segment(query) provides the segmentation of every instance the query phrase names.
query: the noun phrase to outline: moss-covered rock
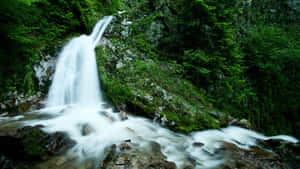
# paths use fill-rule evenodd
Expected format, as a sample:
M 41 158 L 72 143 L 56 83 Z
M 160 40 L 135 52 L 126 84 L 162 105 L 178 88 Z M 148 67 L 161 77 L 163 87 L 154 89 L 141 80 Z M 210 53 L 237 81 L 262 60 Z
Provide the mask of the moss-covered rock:
M 29 161 L 36 161 L 48 159 L 50 156 L 55 155 L 61 153 L 68 148 L 72 147 L 75 143 L 73 140 L 69 139 L 67 135 L 63 133 L 58 132 L 51 134 L 46 133 L 41 130 L 41 126 L 37 126 L 33 127 L 27 126 L 10 133 L 0 133 L 0 153 L 14 160 Z
M 116 16 L 100 46 L 96 49 L 99 72 L 103 88 L 107 97 L 121 109 L 125 109 L 132 113 L 154 119 L 174 130 L 185 133 L 193 131 L 211 128 L 219 128 L 228 124 L 228 117 L 223 113 L 218 113 L 223 115 L 214 116 L 214 109 L 205 95 L 206 92 L 196 87 L 189 81 L 184 78 L 183 73 L 183 66 L 174 62 L 166 61 L 160 58 L 160 53 L 154 46 L 150 36 L 145 36 L 139 28 L 137 28 L 136 22 L 142 26 L 150 24 L 143 31 L 151 31 L 154 27 L 156 16 L 147 17 L 138 15 L 134 16 L 133 12 L 129 10 L 122 13 Z
M 43 139 L 47 137 L 47 134 L 38 129 L 35 129 L 30 132 L 26 132 L 22 137 L 23 138 L 22 141 L 21 141 L 24 148 L 24 152 L 27 156 L 32 157 L 44 158 L 47 154 L 47 150 L 45 146 L 47 144 L 47 140 Z

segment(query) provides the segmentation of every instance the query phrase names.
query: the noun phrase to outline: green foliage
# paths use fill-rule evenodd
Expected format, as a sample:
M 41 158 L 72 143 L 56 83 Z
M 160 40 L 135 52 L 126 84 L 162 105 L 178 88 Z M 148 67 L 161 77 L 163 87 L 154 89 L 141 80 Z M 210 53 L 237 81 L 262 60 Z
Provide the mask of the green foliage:
M 269 134 L 274 134 L 278 132 L 293 134 L 299 136 L 297 132 L 297 123 L 299 123 L 300 119 L 297 113 L 300 107 L 298 103 L 300 99 L 300 88 L 300 77 L 298 72 L 300 71 L 300 57 L 299 36 L 300 38 L 299 26 L 290 24 L 287 32 L 284 28 L 280 28 L 276 26 L 264 26 L 258 25 L 249 30 L 247 38 L 243 44 L 245 56 L 245 63 L 247 67 L 246 73 L 250 81 L 252 86 L 255 90 L 257 98 L 251 103 L 254 106 L 259 108 L 260 113 L 260 121 L 256 120 L 258 116 L 252 115 L 250 116 L 252 120 L 258 128 L 268 131 Z
M 33 65 L 39 62 L 40 58 L 40 55 L 55 55 L 57 47 L 61 47 L 67 37 L 78 32 L 83 33 L 89 33 L 94 25 L 100 18 L 101 16 L 111 14 L 121 8 L 121 4 L 120 0 L 105 1 L 89 0 L 76 1 L 54 0 L 6 0 L 0 2 L 0 37 L 3 42 L 5 42 L 0 48 L 0 93 L 13 89 L 29 94 L 33 94 L 38 88 L 35 77 L 34 76 Z
M 145 34 L 138 34 L 137 36 L 133 37 L 132 37 L 134 45 L 140 50 L 145 53 L 147 53 L 153 58 L 157 58 L 158 56 L 158 52 L 156 48 L 155 48 L 149 43 L 145 40 L 144 35 Z
M 197 88 L 190 82 L 182 77 L 183 67 L 175 62 L 167 62 L 156 60 L 147 56 L 146 58 L 141 57 L 135 58 L 134 55 L 144 55 L 146 51 L 140 50 L 140 46 L 131 47 L 132 41 L 122 41 L 119 39 L 115 38 L 110 40 L 117 49 L 113 50 L 109 48 L 102 49 L 97 47 L 97 59 L 99 66 L 98 68 L 102 84 L 108 98 L 114 102 L 118 106 L 126 105 L 127 110 L 133 113 L 151 118 L 156 118 L 155 114 L 160 114 L 161 118 L 165 116 L 169 120 L 167 124 L 173 130 L 183 133 L 188 133 L 192 131 L 201 130 L 209 128 L 219 128 L 220 124 L 208 112 L 203 112 L 212 106 L 208 104 L 204 95 L 204 91 Z M 133 52 L 130 56 L 126 55 L 126 51 L 128 48 Z M 122 60 L 122 67 L 116 68 L 115 66 Z M 132 59 L 123 60 L 122 57 Z
M 237 44 L 235 42 L 235 31 L 233 25 L 234 20 L 240 12 L 238 4 L 239 0 L 231 1 L 192 0 L 175 1 L 172 9 L 174 14 L 170 17 L 163 18 L 168 24 L 168 30 L 161 42 L 160 48 L 168 54 L 169 59 L 175 60 L 184 66 L 185 78 L 193 82 L 199 88 L 205 89 L 212 100 L 218 107 L 223 108 L 228 105 L 240 106 L 246 102 L 246 96 L 251 95 L 251 91 L 247 86 L 246 80 L 243 76 L 244 68 L 242 65 L 242 58 L 239 52 Z
M 248 118 L 256 128 L 268 134 L 284 133 L 299 136 L 296 132 L 299 128 L 299 119 L 296 115 L 299 109 L 297 102 L 299 98 L 299 34 L 299 7 L 287 0 L 280 1 L 270 0 L 241 1 L 237 0 L 232 1 L 218 0 L 196 0 L 162 1 L 148 1 L 128 2 L 130 19 L 138 18 L 130 28 L 132 40 L 135 46 L 148 57 L 152 56 L 161 60 L 174 61 L 183 67 L 178 72 L 186 79 L 191 82 L 208 97 L 210 102 L 220 109 L 229 113 L 235 117 L 242 118 Z M 146 35 L 150 31 L 153 23 L 163 24 L 161 36 L 157 39 L 159 46 L 152 43 L 153 38 Z M 180 123 L 184 118 L 175 113 L 164 113 L 169 117 Z M 137 67 L 139 74 L 148 71 L 149 64 Z M 151 52 L 155 54 L 146 55 Z

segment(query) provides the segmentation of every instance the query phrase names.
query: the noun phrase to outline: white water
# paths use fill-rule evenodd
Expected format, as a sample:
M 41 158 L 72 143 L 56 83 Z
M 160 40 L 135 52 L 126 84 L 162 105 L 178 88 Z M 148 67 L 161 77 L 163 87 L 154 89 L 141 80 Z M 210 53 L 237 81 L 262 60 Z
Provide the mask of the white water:
M 108 17 L 106 17 L 98 22 L 93 30 L 92 34 L 88 36 L 84 35 L 73 39 L 64 47 L 59 57 L 55 72 L 53 81 L 51 86 L 47 103 L 47 107 L 60 106 L 71 104 L 79 104 L 84 105 L 95 106 L 103 102 L 101 98 L 100 91 L 99 80 L 97 71 L 97 67 L 94 49 L 99 42 L 103 34 L 105 29 L 112 19 L 112 15 Z
M 158 125 L 147 119 L 131 116 L 130 115 L 128 120 L 122 121 L 117 113 L 113 113 L 112 108 L 104 108 L 103 104 L 105 103 L 101 97 L 101 95 L 94 49 L 101 39 L 106 27 L 111 21 L 112 17 L 106 17 L 98 22 L 90 36 L 83 35 L 77 38 L 72 39 L 63 49 L 59 57 L 54 77 L 49 94 L 46 108 L 35 113 L 49 114 L 53 115 L 53 118 L 46 120 L 38 120 L 26 122 L 31 125 L 41 124 L 45 126 L 45 130 L 50 132 L 59 131 L 67 132 L 77 143 L 74 149 L 81 158 L 94 157 L 99 158 L 103 157 L 104 149 L 112 144 L 116 144 L 129 139 L 134 143 L 144 148 L 146 148 L 151 141 L 155 141 L 161 145 L 162 151 L 167 157 L 167 159 L 176 163 L 178 167 L 182 166 L 188 157 L 197 160 L 197 169 L 215 167 L 222 163 L 222 159 L 214 155 L 214 151 L 221 146 L 222 142 L 229 142 L 246 149 L 256 144 L 256 139 L 270 139 L 270 138 L 249 130 L 236 127 L 230 127 L 219 130 L 208 130 L 200 132 L 195 132 L 188 136 L 175 133 Z M 83 136 L 81 131 L 83 125 L 89 125 L 92 131 L 89 135 Z M 299 141 L 289 136 L 276 136 L 271 139 L 284 139 L 293 142 Z M 200 142 L 205 145 L 202 147 L 193 147 L 194 142 Z

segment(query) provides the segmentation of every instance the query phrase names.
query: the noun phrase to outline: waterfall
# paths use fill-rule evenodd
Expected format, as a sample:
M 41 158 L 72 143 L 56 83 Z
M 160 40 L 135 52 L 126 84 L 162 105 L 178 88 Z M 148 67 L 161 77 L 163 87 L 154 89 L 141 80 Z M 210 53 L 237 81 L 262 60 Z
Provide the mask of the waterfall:
M 49 93 L 47 103 L 47 107 L 61 106 L 71 104 L 78 104 L 88 106 L 96 106 L 102 102 L 102 99 L 100 93 L 100 87 L 98 75 L 97 71 L 97 67 L 94 49 L 101 39 L 106 28 L 111 21 L 113 16 L 107 16 L 98 22 L 89 36 L 85 35 L 72 39 L 63 49 L 59 56 L 54 77 Z
M 118 144 L 125 140 L 131 140 L 131 143 L 140 147 L 146 149 L 150 142 L 155 142 L 160 144 L 162 153 L 167 157 L 167 160 L 175 162 L 179 168 L 183 166 L 185 161 L 191 158 L 196 161 L 195 169 L 200 169 L 216 167 L 224 161 L 214 152 L 225 142 L 233 144 L 241 148 L 248 149 L 252 146 L 256 146 L 256 140 L 281 139 L 293 142 L 298 142 L 298 140 L 292 137 L 286 136 L 267 137 L 253 131 L 233 126 L 218 130 L 210 130 L 195 132 L 188 135 L 179 134 L 162 127 L 148 119 L 129 115 L 127 120 L 122 120 L 118 113 L 114 113 L 111 107 L 102 106 L 104 102 L 101 97 L 101 94 L 94 49 L 100 41 L 103 34 L 112 17 L 105 17 L 98 22 L 89 36 L 85 35 L 72 39 L 63 49 L 59 56 L 53 81 L 49 93 L 46 108 L 33 112 L 37 113 L 51 115 L 46 119 L 37 119 L 24 122 L 25 125 L 43 125 L 45 131 L 50 132 L 62 131 L 67 133 L 71 139 L 76 140 L 76 146 L 70 151 L 74 151 L 77 155 L 79 159 L 94 158 L 103 161 L 105 149 L 113 144 Z M 192 145 L 195 143 L 203 143 L 203 146 L 196 148 Z M 84 125 L 89 128 L 89 133 L 83 133 Z

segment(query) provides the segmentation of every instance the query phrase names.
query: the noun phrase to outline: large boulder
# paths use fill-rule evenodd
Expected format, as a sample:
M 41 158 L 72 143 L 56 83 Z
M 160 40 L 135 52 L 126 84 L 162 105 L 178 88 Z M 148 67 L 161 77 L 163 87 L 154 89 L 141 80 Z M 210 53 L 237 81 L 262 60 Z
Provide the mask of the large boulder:
M 9 158 L 15 160 L 20 161 L 18 160 L 25 161 L 32 161 L 45 160 L 52 156 L 63 152 L 74 145 L 76 143 L 69 138 L 66 134 L 61 132 L 57 132 L 50 134 L 46 133 L 42 130 L 42 126 L 25 126 L 27 127 L 20 128 L 13 132 L 8 133 L 0 132 L 0 153 Z
M 275 139 L 271 139 L 267 140 L 259 141 L 259 145 L 264 148 L 271 150 L 279 156 L 280 156 L 280 161 L 288 166 L 293 169 L 294 168 L 300 168 L 300 142 L 294 143 L 288 142 L 283 140 Z
M 259 147 L 252 147 L 249 149 L 244 149 L 240 148 L 233 144 L 229 143 L 224 143 L 222 147 L 218 150 L 225 155 L 225 162 L 218 168 L 222 169 L 237 169 L 235 168 L 244 169 L 275 169 L 273 168 L 280 169 L 296 169 L 300 168 L 299 163 L 300 165 L 300 158 L 299 144 L 288 143 L 283 141 L 275 140 L 269 140 L 265 141 L 259 141 Z
M 165 156 L 161 153 L 160 146 L 159 144 L 155 143 L 154 142 L 150 144 L 150 150 L 146 150 L 142 148 L 139 148 L 128 142 L 124 142 L 117 146 L 113 145 L 107 149 L 105 158 L 101 164 L 98 168 L 99 169 L 133 169 L 131 168 L 138 169 L 177 169 L 175 163 L 167 161 Z

